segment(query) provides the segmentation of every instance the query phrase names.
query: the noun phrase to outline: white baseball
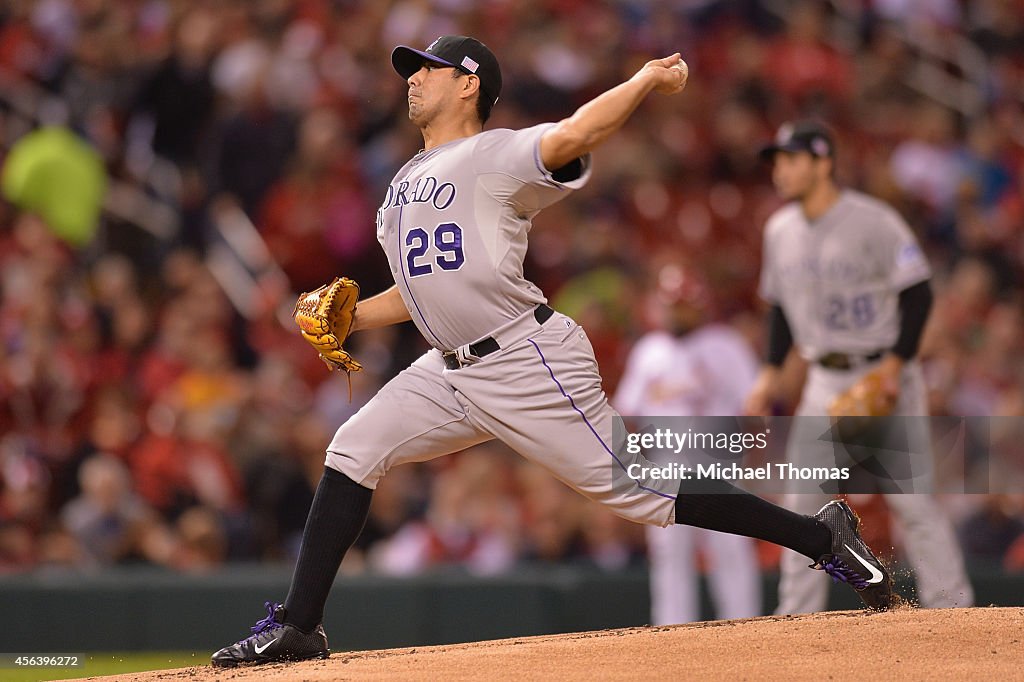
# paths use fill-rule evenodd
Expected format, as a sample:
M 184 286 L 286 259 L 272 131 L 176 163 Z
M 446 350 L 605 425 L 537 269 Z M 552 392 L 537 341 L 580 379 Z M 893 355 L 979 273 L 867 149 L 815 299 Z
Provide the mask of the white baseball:
M 679 70 L 682 74 L 680 86 L 685 87 L 688 79 L 688 66 L 685 61 L 681 60 L 675 64 L 671 68 Z

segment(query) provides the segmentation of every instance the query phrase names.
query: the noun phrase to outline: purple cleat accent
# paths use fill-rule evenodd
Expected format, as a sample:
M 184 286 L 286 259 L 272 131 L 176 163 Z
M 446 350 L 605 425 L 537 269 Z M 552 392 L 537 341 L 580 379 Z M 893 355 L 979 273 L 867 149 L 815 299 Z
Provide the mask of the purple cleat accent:
M 837 583 L 842 582 L 849 584 L 858 590 L 863 590 L 869 586 L 867 580 L 850 567 L 844 564 L 838 556 L 832 555 L 819 567 L 823 570 Z
M 311 632 L 307 633 L 290 624 L 285 623 L 286 612 L 283 605 L 267 601 L 265 605 L 268 615 L 251 628 L 252 634 L 236 643 L 220 650 L 211 657 L 212 666 L 223 667 L 284 661 L 295 661 L 319 658 L 326 658 L 330 655 L 326 635 L 321 624 Z

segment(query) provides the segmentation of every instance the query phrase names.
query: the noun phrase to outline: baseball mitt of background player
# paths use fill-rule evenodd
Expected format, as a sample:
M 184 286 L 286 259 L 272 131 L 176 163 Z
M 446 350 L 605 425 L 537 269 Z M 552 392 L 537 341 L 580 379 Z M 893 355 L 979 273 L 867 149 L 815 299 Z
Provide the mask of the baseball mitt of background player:
M 349 278 L 337 277 L 332 282 L 300 296 L 293 311 L 293 317 L 303 337 L 315 348 L 330 370 L 341 369 L 348 373 L 361 370 L 362 366 L 342 347 L 352 327 L 359 291 L 359 285 Z
M 889 415 L 893 411 L 896 401 L 890 392 L 886 390 L 884 374 L 880 371 L 876 370 L 865 375 L 846 391 L 838 395 L 829 406 L 829 415 L 833 417 L 880 417 Z
M 829 406 L 830 420 L 834 429 L 833 434 L 841 442 L 849 446 L 857 445 L 872 446 L 885 431 L 886 421 L 879 418 L 890 415 L 895 406 L 895 398 L 886 390 L 884 374 L 877 370 L 865 375 L 846 391 L 838 395 Z

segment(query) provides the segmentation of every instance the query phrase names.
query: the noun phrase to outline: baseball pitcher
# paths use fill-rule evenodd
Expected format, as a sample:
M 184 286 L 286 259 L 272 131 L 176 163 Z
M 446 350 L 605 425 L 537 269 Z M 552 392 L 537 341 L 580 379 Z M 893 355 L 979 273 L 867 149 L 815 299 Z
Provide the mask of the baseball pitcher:
M 327 450 L 325 469 L 312 503 L 290 589 L 283 605 L 266 602 L 268 613 L 248 637 L 213 654 L 215 666 L 327 657 L 330 653 L 322 622 L 325 603 L 342 558 L 363 527 L 374 488 L 392 466 L 438 457 L 494 438 L 502 441 L 584 495 L 630 520 L 657 525 L 679 523 L 762 538 L 799 551 L 818 567 L 851 583 L 869 606 L 886 609 L 891 599 L 891 580 L 857 533 L 858 521 L 847 505 L 832 502 L 812 517 L 794 513 L 721 482 L 717 494 L 689 494 L 686 486 L 671 480 L 637 478 L 624 485 L 615 473 L 644 458 L 625 455 L 613 440 L 615 414 L 604 395 L 593 350 L 585 332 L 572 319 L 549 308 L 543 293 L 522 274 L 533 215 L 586 183 L 591 174 L 591 152 L 620 127 L 650 92 L 673 96 L 684 89 L 688 72 L 679 54 L 647 62 L 633 77 L 593 99 L 563 121 L 517 130 L 482 128 L 501 92 L 502 76 L 497 59 L 483 43 L 466 36 L 441 36 L 422 51 L 401 45 L 392 52 L 392 65 L 408 85 L 408 118 L 422 133 L 424 148 L 400 169 L 382 195 L 375 231 L 389 262 L 395 286 L 352 307 L 354 285 L 341 278 L 301 299 L 295 316 L 305 336 L 332 367 L 359 370 L 342 346 L 347 332 L 412 321 L 432 348 L 387 384 L 360 411 L 340 427 Z

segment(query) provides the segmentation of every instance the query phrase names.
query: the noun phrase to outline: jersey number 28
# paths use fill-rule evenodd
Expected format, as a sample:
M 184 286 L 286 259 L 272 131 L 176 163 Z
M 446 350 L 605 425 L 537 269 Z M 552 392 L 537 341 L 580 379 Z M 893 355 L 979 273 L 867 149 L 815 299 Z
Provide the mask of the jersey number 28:
M 848 299 L 838 296 L 833 296 L 827 300 L 826 325 L 829 329 L 836 330 L 860 329 L 869 326 L 874 322 L 875 314 L 872 297 L 869 293 Z
M 438 253 L 433 260 L 442 270 L 451 271 L 460 269 L 465 261 L 462 229 L 455 223 L 448 222 L 439 224 L 433 231 L 432 240 L 434 248 Z M 406 256 L 409 276 L 415 277 L 433 273 L 433 266 L 427 253 L 431 245 L 431 236 L 423 227 L 415 227 L 408 232 L 405 239 L 405 246 L 409 248 Z

